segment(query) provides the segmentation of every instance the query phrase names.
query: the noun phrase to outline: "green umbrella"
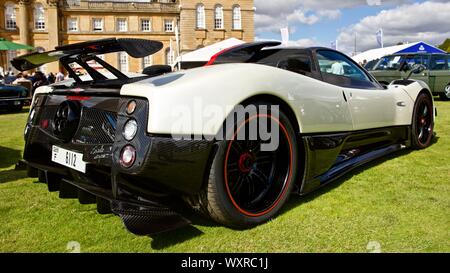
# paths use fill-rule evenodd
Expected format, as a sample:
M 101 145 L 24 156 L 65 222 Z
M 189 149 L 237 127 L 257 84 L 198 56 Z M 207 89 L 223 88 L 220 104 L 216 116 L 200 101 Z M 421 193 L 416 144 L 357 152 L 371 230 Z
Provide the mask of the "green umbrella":
M 23 50 L 30 50 L 34 48 L 34 47 L 27 45 L 20 44 L 9 41 L 3 38 L 0 38 L 0 52 L 6 51 Z M 3 58 L 2 53 L 0 56 L 2 60 Z
M 30 50 L 34 48 L 32 46 L 15 43 L 7 40 L 3 38 L 0 38 L 0 51 L 19 50 Z

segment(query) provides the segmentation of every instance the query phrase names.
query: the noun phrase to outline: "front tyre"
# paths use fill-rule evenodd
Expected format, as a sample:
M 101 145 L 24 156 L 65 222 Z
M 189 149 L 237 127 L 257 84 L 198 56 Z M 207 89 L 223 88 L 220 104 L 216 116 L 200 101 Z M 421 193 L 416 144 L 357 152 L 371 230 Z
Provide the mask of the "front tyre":
M 416 101 L 413 114 L 412 133 L 412 144 L 415 149 L 422 149 L 426 148 L 431 145 L 431 142 L 433 137 L 434 123 L 434 119 L 433 115 L 434 113 L 433 108 L 433 104 L 431 98 L 427 94 L 421 93 L 418 97 Z
M 224 140 L 218 143 L 218 148 L 210 170 L 207 188 L 204 194 L 204 205 L 209 215 L 216 221 L 227 226 L 235 228 L 248 228 L 266 222 L 277 214 L 287 200 L 296 180 L 298 166 L 297 143 L 296 135 L 291 122 L 283 112 L 279 110 L 278 115 L 257 113 L 249 116 L 245 119 L 235 121 L 237 126 L 226 134 L 228 140 Z M 247 130 L 242 135 L 242 130 L 252 128 L 251 122 L 270 124 L 275 124 L 278 131 L 279 140 L 277 148 L 272 151 L 265 149 L 260 149 L 268 142 L 262 140 L 259 132 L 257 138 L 250 138 Z M 245 135 L 245 141 L 238 136 Z

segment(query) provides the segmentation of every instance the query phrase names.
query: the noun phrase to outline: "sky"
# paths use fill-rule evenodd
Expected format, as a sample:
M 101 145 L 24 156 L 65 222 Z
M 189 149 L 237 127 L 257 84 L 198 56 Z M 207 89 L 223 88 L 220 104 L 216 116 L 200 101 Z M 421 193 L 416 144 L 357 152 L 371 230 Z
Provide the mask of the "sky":
M 349 54 L 355 52 L 355 34 L 356 36 L 356 51 L 361 52 L 370 49 L 379 47 L 376 37 L 376 33 L 379 29 L 383 29 L 385 46 L 395 45 L 400 42 L 413 42 L 422 41 L 435 45 L 441 44 L 446 38 L 450 38 L 450 0 L 303 0 L 255 0 L 256 11 L 255 22 L 256 40 L 281 40 L 280 28 L 288 26 L 290 31 L 290 44 L 302 46 L 325 46 L 330 47 L 332 42 L 337 40 L 339 50 Z

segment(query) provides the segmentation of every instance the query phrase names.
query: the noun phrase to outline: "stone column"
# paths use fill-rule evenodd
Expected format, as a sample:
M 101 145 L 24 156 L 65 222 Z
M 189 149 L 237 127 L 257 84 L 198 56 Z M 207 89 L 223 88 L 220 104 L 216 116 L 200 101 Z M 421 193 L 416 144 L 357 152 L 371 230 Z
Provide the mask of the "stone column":
M 30 45 L 30 37 L 29 14 L 29 10 L 31 10 L 30 4 L 30 0 L 19 0 L 18 3 L 18 12 L 17 16 L 18 22 L 17 20 L 17 25 L 19 29 L 19 39 L 20 39 L 19 43 Z M 26 54 L 28 50 L 22 50 L 21 54 Z
M 47 50 L 52 50 L 59 45 L 60 41 L 59 40 L 59 29 L 58 6 L 58 0 L 47 0 L 47 11 L 46 17 L 47 15 L 48 21 L 47 26 L 46 26 L 48 34 L 48 42 L 49 42 Z M 59 62 L 55 62 L 47 65 L 47 72 L 51 72 L 55 73 L 59 71 Z

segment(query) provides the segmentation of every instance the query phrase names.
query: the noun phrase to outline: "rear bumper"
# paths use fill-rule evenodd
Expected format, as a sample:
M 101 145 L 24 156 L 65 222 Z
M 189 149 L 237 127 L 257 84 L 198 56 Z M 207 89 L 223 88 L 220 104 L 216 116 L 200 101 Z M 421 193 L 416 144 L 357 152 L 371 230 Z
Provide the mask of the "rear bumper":
M 168 136 L 153 136 L 146 132 L 149 105 L 146 100 L 134 99 L 137 103 L 136 111 L 131 115 L 126 114 L 126 106 L 131 98 L 101 97 L 95 97 L 79 102 L 81 111 L 78 126 L 70 139 L 58 137 L 56 129 L 56 114 L 62 102 L 68 99 L 64 96 L 53 95 L 36 100 L 32 108 L 35 112 L 29 119 L 25 128 L 25 138 L 24 161 L 31 173 L 39 173 L 40 180 L 47 183 L 50 190 L 60 190 L 60 196 L 78 197 L 82 203 L 85 196 L 91 196 L 102 208 L 105 204 L 116 214 L 121 216 L 130 231 L 139 234 L 143 233 L 147 234 L 154 233 L 158 229 L 150 225 L 155 225 L 160 229 L 169 229 L 173 226 L 183 225 L 189 222 L 175 212 L 178 207 L 173 205 L 184 196 L 196 194 L 201 190 L 214 147 L 213 142 L 204 140 L 176 140 Z M 52 149 L 54 145 L 67 150 L 83 154 L 83 160 L 86 164 L 86 171 L 83 173 L 61 165 L 52 161 Z M 136 148 L 136 161 L 130 168 L 123 168 L 120 163 L 120 153 L 127 144 Z M 126 141 L 122 134 L 125 123 L 131 119 L 137 120 L 138 126 L 136 135 L 132 140 Z
M 49 191 L 59 191 L 60 198 L 78 198 L 81 204 L 96 203 L 98 212 L 102 214 L 110 212 L 120 217 L 129 231 L 137 235 L 152 235 L 190 225 L 190 221 L 185 218 L 174 209 L 166 205 L 164 200 L 160 200 L 156 198 L 144 199 L 140 196 L 136 196 L 125 190 L 119 187 L 108 188 L 85 181 L 76 176 L 69 179 L 71 171 L 63 168 L 55 167 L 29 162 L 22 160 L 21 165 L 26 166 L 29 175 L 39 177 L 39 181 L 47 184 Z M 113 185 L 121 178 L 117 176 L 112 176 L 111 179 Z

